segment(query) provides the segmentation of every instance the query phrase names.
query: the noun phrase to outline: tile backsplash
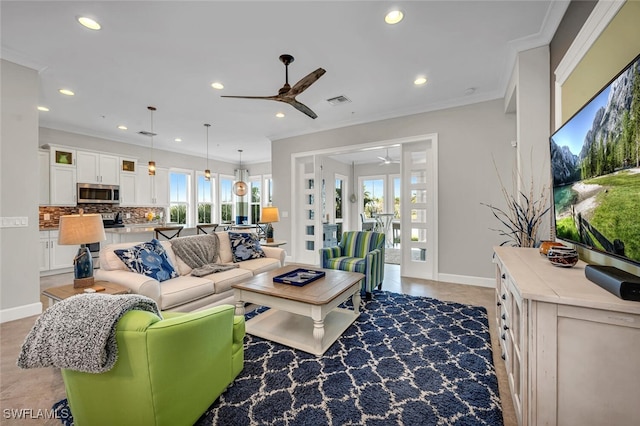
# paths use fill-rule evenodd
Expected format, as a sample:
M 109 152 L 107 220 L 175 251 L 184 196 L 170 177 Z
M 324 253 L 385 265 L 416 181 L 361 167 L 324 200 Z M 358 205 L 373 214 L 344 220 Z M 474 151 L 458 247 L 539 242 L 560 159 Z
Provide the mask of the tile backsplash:
M 80 204 L 74 207 L 44 206 L 39 206 L 39 229 L 57 229 L 59 225 L 59 217 L 63 215 L 78 214 L 80 209 L 84 209 L 84 213 L 104 213 L 115 214 L 120 212 L 124 224 L 140 224 L 147 223 L 146 213 L 151 212 L 158 216 L 161 212 L 166 218 L 166 209 L 159 207 L 120 207 L 109 204 Z M 44 220 L 45 214 L 51 215 L 48 220 Z

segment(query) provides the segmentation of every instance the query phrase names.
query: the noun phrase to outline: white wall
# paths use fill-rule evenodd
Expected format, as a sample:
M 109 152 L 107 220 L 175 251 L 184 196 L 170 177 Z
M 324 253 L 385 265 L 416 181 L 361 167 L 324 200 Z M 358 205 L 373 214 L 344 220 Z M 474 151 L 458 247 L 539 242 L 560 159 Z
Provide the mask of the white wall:
M 495 272 L 491 259 L 493 246 L 501 242 L 500 236 L 490 229 L 498 226 L 487 207 L 481 206 L 481 202 L 504 206 L 503 200 L 492 159 L 495 158 L 498 170 L 504 176 L 510 176 L 515 159 L 515 152 L 510 143 L 516 136 L 515 114 L 504 114 L 503 99 L 461 107 L 385 120 L 274 141 L 272 145 L 272 174 L 275 182 L 274 191 L 274 205 L 278 205 L 281 212 L 291 212 L 291 157 L 293 153 L 312 151 L 334 147 L 344 150 L 345 146 L 390 140 L 424 134 L 438 133 L 439 148 L 439 263 L 440 279 L 463 282 L 469 277 L 483 277 L 492 280 Z M 277 225 L 278 239 L 292 241 L 291 217 L 284 217 L 281 213 L 281 220 Z
M 39 297 L 38 246 L 39 248 L 38 219 L 39 174 L 38 151 L 38 113 L 36 108 L 38 97 L 38 75 L 36 71 L 23 67 L 1 59 L 0 63 L 1 85 L 1 100 L 0 187 L 0 217 L 28 217 L 28 227 L 0 229 L 0 321 L 4 322 L 41 313 L 42 308 Z

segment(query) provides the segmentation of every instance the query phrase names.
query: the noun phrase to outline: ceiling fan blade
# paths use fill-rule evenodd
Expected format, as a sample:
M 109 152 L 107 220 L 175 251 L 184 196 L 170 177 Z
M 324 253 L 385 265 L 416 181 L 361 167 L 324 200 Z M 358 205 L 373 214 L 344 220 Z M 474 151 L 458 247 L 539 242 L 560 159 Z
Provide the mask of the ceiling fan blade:
M 378 156 L 377 158 L 383 161 L 386 161 L 387 159 L 386 157 L 382 157 Z
M 231 98 L 250 99 L 254 99 L 273 100 L 278 100 L 280 96 L 235 96 L 223 95 L 220 97 L 227 98 Z
M 294 97 L 301 93 L 305 90 L 312 84 L 316 81 L 323 75 L 327 72 L 322 68 L 318 68 L 318 69 L 310 73 L 297 82 L 286 94 L 286 96 Z
M 317 114 L 316 114 L 309 108 L 305 105 L 292 98 L 284 97 L 277 97 L 276 100 L 287 103 L 291 105 L 298 110 L 309 116 L 309 117 L 313 119 L 317 118 Z

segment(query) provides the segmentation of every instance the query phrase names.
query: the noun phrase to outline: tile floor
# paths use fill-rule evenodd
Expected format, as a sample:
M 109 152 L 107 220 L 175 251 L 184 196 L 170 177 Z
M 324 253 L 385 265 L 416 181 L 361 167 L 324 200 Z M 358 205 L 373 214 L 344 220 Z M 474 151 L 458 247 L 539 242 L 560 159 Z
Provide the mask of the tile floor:
M 0 422 L 3 425 L 60 425 L 59 420 L 42 418 L 15 420 L 5 418 L 6 409 L 32 409 L 32 417 L 37 417 L 38 410 L 48 410 L 56 402 L 65 397 L 64 385 L 59 370 L 51 368 L 44 369 L 22 370 L 16 366 L 16 360 L 22 343 L 37 317 L 31 317 L 0 324 L 0 410 L 2 414 Z M 406 278 L 401 278 L 399 274 L 399 265 L 387 265 L 385 271 L 384 290 L 434 298 L 487 307 L 494 357 L 503 409 L 504 424 L 508 426 L 517 425 L 516 419 L 503 361 L 500 357 L 500 350 L 498 344 L 498 334 L 494 320 L 495 314 L 494 289 L 439 282 Z M 72 274 L 62 274 L 41 278 L 41 289 L 72 282 Z M 41 297 L 44 307 L 48 306 L 48 298 Z

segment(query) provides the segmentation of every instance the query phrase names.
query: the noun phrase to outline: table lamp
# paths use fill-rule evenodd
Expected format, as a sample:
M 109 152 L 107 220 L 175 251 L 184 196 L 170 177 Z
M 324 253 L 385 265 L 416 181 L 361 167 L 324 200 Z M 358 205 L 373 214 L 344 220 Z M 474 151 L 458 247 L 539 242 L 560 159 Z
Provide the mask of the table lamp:
M 270 206 L 262 208 L 261 222 L 267 223 L 266 238 L 267 242 L 274 242 L 273 233 L 273 229 L 271 223 L 275 222 L 279 222 L 279 211 L 277 207 Z
M 65 215 L 60 217 L 58 243 L 62 245 L 80 245 L 78 252 L 73 261 L 74 267 L 74 288 L 80 288 L 92 286 L 94 284 L 93 269 L 93 261 L 89 249 L 86 244 L 98 242 L 106 240 L 106 236 L 104 231 L 102 217 L 98 214 L 84 214 L 81 208 L 78 215 Z

